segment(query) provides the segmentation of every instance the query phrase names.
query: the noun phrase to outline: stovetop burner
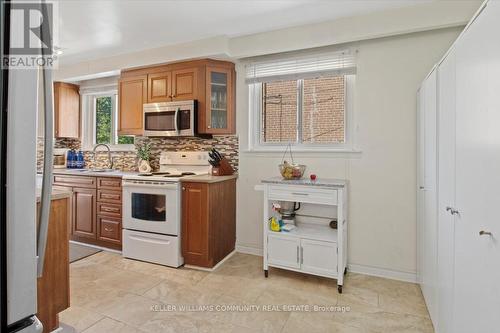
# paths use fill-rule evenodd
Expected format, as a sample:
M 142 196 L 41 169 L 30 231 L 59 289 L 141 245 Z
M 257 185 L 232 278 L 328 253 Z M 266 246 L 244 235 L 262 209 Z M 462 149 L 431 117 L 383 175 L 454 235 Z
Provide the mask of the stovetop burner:
M 180 174 L 167 174 L 162 177 L 173 178 L 177 178 L 186 176 L 195 175 L 195 173 L 191 172 L 183 172 Z
M 172 174 L 168 172 L 153 172 L 151 173 L 145 173 L 139 174 L 139 176 L 144 177 L 159 176 L 169 178 L 179 178 L 184 176 L 197 175 L 193 172 L 183 172 L 179 174 Z

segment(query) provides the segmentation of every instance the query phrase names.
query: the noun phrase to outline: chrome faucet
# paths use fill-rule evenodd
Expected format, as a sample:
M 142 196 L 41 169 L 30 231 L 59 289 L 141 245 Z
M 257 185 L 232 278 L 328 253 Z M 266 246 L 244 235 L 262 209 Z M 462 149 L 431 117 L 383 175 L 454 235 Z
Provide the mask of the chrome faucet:
M 106 144 L 96 144 L 93 150 L 93 169 L 96 169 L 96 150 L 99 146 L 103 146 L 107 148 L 108 154 L 109 165 L 109 169 L 113 169 L 113 160 L 112 160 L 110 147 Z

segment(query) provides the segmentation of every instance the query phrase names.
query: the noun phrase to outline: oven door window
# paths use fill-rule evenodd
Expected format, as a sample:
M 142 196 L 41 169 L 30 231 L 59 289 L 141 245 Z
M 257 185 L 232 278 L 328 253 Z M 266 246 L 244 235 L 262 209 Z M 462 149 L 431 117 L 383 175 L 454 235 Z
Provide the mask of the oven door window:
M 147 221 L 152 222 L 166 222 L 166 196 L 157 194 L 132 193 L 131 199 L 132 203 L 131 208 L 131 213 L 133 218 Z
M 165 111 L 163 112 L 149 112 L 145 113 L 145 130 L 150 131 L 175 131 L 175 111 Z

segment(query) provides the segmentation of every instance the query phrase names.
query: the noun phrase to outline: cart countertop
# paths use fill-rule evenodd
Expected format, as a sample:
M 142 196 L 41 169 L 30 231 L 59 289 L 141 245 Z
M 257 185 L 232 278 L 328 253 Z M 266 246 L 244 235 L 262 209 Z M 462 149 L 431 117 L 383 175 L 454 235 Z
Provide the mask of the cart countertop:
M 317 179 L 313 181 L 308 178 L 306 178 L 295 180 L 286 180 L 278 176 L 279 177 L 274 177 L 266 179 L 261 180 L 262 183 L 267 184 L 291 185 L 313 186 L 324 187 L 335 187 L 333 188 L 342 187 L 346 187 L 348 181 L 341 179 L 331 179 L 318 177 Z

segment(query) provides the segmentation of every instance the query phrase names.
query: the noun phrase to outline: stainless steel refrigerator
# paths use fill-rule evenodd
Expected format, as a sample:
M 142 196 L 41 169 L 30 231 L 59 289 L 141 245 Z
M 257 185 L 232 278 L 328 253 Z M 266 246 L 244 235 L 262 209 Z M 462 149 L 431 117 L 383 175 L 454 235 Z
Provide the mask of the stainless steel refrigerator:
M 37 309 L 37 278 L 42 270 L 46 241 L 51 188 L 52 126 L 53 103 L 51 70 L 34 68 L 27 69 L 5 68 L 2 62 L 0 85 L 1 90 L 0 141 L 0 286 L 0 308 L 1 332 L 42 332 L 42 325 L 36 317 Z M 44 177 L 39 213 L 37 218 L 36 195 L 36 156 L 37 114 L 39 109 L 44 109 L 45 139 Z M 2 56 L 8 54 L 15 35 L 11 32 L 10 7 L 2 1 L 1 14 Z M 50 38 L 50 31 L 46 30 L 41 32 L 45 37 Z M 43 88 L 39 94 L 39 88 L 41 84 Z

